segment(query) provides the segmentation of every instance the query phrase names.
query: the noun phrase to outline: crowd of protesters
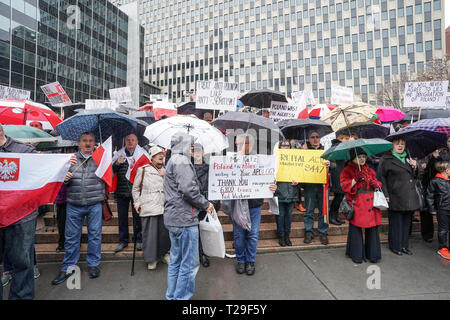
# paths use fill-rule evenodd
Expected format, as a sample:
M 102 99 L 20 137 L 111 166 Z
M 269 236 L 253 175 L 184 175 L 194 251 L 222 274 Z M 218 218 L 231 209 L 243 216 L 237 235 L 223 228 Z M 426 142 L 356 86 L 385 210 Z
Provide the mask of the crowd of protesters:
M 139 167 L 133 184 L 125 177 L 129 166 L 127 158 L 131 157 L 139 141 L 135 133 L 125 137 L 125 145 L 113 159 L 113 170 L 117 175 L 118 187 L 115 195 L 119 218 L 119 242 L 116 253 L 125 249 L 129 243 L 128 218 L 130 203 L 133 217 L 133 241 L 138 249 L 143 251 L 144 260 L 149 270 L 154 270 L 160 261 L 168 264 L 168 284 L 166 299 L 190 299 L 194 292 L 196 275 L 200 265 L 209 266 L 209 258 L 203 253 L 199 231 L 199 221 L 209 212 L 220 210 L 221 202 L 208 201 L 208 170 L 202 146 L 195 143 L 189 135 L 179 134 L 172 137 L 170 153 L 158 146 L 152 145 L 143 146 L 150 156 L 150 164 Z M 368 166 L 368 158 L 363 149 L 352 150 L 350 161 L 325 161 L 331 175 L 330 191 L 334 194 L 329 213 L 329 224 L 343 225 L 339 210 L 342 200 L 352 204 L 354 215 L 349 221 L 346 255 L 356 263 L 367 261 L 374 263 L 381 261 L 381 247 L 378 227 L 381 223 L 381 211 L 372 205 L 375 191 L 381 190 L 389 204 L 389 249 L 396 255 L 413 255 L 408 244 L 413 213 L 420 210 L 422 238 L 429 243 L 434 235 L 433 215 L 437 215 L 439 253 L 443 258 L 450 259 L 448 234 L 450 225 L 450 136 L 446 146 L 421 160 L 409 159 L 406 150 L 408 146 L 402 137 L 393 141 L 393 149 L 382 156 L 375 169 Z M 94 174 L 98 166 L 90 156 L 95 148 L 96 143 L 94 134 L 87 132 L 78 139 L 78 150 L 70 159 L 70 168 L 56 201 L 59 237 L 57 252 L 65 252 L 60 272 L 51 283 L 58 286 L 72 275 L 70 267 L 78 265 L 83 222 L 87 218 L 88 244 L 86 257 L 90 279 L 100 277 L 102 222 L 102 204 L 106 198 L 104 182 Z M 34 299 L 35 256 L 34 245 L 38 212 L 37 208 L 13 225 L 0 229 L 0 257 L 4 257 L 3 266 L 10 265 L 10 282 L 9 299 Z M 304 200 L 306 211 L 304 215 L 304 244 L 311 244 L 314 238 L 314 210 L 318 209 L 318 231 L 321 244 L 328 245 L 328 226 L 322 214 L 323 185 L 292 182 L 273 183 L 269 188 L 278 198 L 279 210 L 276 220 L 280 246 L 293 246 L 290 238 L 293 209 Z M 234 247 L 236 258 L 236 273 L 254 275 L 263 199 L 248 199 L 245 204 L 249 211 L 251 230 L 247 231 L 233 221 Z M 289 140 L 279 142 L 281 149 L 297 148 L 322 150 L 319 132 L 309 131 L 304 142 Z M 36 150 L 5 135 L 0 124 L 0 152 L 30 153 Z M 236 138 L 237 155 L 255 154 L 253 136 L 241 135 Z M 223 210 L 240 210 L 243 201 L 222 202 Z M 332 144 L 338 144 L 358 137 L 338 133 Z M 418 194 L 415 183 L 420 180 L 423 187 L 423 194 Z M 420 195 L 426 201 L 421 206 Z

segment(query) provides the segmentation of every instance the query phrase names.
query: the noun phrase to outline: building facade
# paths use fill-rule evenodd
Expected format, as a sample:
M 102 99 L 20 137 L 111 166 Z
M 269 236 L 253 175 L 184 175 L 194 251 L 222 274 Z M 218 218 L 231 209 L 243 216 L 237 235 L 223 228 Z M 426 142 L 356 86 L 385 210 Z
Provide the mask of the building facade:
M 186 101 L 182 92 L 195 90 L 195 82 L 199 80 L 218 80 L 238 83 L 242 93 L 252 89 L 268 88 L 278 90 L 290 96 L 294 92 L 305 89 L 312 89 L 317 102 L 329 102 L 332 84 L 353 88 L 355 95 L 366 102 L 377 103 L 377 93 L 383 83 L 398 78 L 403 71 L 413 73 L 425 70 L 427 62 L 435 58 L 443 58 L 445 54 L 444 0 L 229 0 L 192 0 L 188 1 L 170 0 L 139 0 L 141 23 L 145 29 L 145 73 L 151 83 L 161 88 L 175 102 Z
M 73 102 L 83 102 L 87 99 L 109 99 L 109 89 L 126 86 L 127 76 L 128 16 L 106 0 L 0 0 L 0 84 L 31 91 L 31 99 L 40 102 L 45 102 L 45 96 L 39 87 L 48 83 L 59 81 Z

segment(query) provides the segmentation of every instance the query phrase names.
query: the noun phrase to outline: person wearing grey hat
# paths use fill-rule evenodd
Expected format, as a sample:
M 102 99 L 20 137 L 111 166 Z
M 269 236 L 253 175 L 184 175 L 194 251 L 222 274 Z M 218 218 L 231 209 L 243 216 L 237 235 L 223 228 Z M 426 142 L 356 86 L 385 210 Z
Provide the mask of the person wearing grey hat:
M 148 151 L 151 161 L 151 163 L 138 168 L 132 189 L 132 195 L 134 202 L 135 209 L 140 215 L 142 226 L 142 232 L 143 256 L 149 270 L 155 270 L 158 262 L 159 261 L 169 264 L 169 257 L 170 241 L 169 234 L 164 225 L 163 212 L 164 214 L 164 201 L 163 182 L 165 173 L 163 165 L 164 159 L 164 150 L 156 145 L 143 147 Z

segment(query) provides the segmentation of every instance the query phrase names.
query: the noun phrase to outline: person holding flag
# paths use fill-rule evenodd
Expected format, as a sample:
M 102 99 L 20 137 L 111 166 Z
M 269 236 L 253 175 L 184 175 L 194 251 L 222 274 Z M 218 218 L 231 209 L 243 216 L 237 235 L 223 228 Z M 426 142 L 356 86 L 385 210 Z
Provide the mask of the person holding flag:
M 86 259 L 89 267 L 89 275 L 91 279 L 99 277 L 100 273 L 99 265 L 101 258 L 102 209 L 102 204 L 105 199 L 105 184 L 112 185 L 112 140 L 110 136 L 103 144 L 94 151 L 95 143 L 95 138 L 92 133 L 86 132 L 81 135 L 78 142 L 79 151 L 71 157 L 71 167 L 65 178 L 64 183 L 67 187 L 67 209 L 65 239 L 65 253 L 61 271 L 58 275 L 52 282 L 53 285 L 57 285 L 63 282 L 71 276 L 70 269 L 78 263 L 80 252 L 80 240 L 84 218 L 87 217 L 88 240 L 88 246 Z
M 132 195 L 132 189 L 135 175 L 139 166 L 151 163 L 145 150 L 138 145 L 138 137 L 134 134 L 129 134 L 125 139 L 125 146 L 117 152 L 113 159 L 113 171 L 117 180 L 117 188 L 114 193 L 118 211 L 119 233 L 119 244 L 113 252 L 118 253 L 128 246 L 129 241 L 128 220 L 128 212 L 131 200 L 132 215 L 133 217 L 133 240 L 136 244 L 136 250 L 142 251 L 142 224 L 138 213 L 136 212 Z

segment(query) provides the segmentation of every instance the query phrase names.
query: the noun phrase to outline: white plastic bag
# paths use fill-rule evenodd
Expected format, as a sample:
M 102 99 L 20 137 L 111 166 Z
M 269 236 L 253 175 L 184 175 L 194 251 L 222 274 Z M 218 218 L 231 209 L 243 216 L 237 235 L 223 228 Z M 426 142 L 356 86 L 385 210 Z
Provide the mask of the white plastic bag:
M 225 258 L 225 243 L 223 234 L 223 230 L 217 215 L 214 210 L 211 214 L 207 213 L 204 219 L 200 221 L 199 225 L 200 227 L 200 234 L 202 246 L 204 254 L 210 257 L 216 257 Z
M 378 208 L 382 210 L 390 208 L 389 207 L 389 206 L 383 192 L 381 191 L 376 191 L 375 190 L 374 195 L 373 207 Z
M 279 214 L 278 197 L 273 196 L 275 197 L 271 198 L 268 199 L 269 207 L 269 212 L 270 212 L 276 215 L 280 215 Z

